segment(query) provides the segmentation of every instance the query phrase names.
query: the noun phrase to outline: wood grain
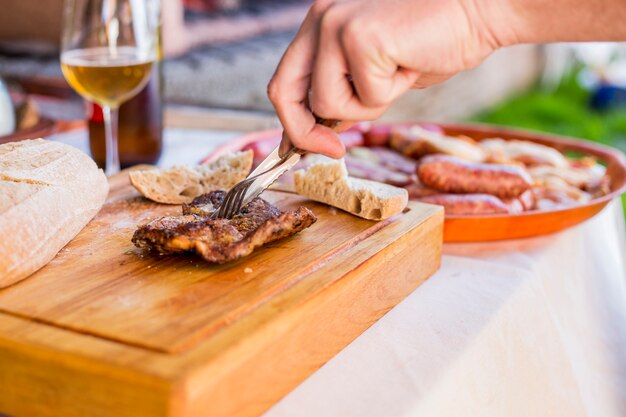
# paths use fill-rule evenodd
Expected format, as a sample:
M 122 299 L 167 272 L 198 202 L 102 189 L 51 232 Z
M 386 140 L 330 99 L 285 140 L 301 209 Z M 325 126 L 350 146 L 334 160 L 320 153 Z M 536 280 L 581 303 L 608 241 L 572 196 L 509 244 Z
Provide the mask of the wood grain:
M 157 205 L 138 197 L 129 185 L 125 173 L 111 179 L 111 192 L 103 211 L 46 267 L 20 283 L 0 291 L 0 402 L 0 411 L 11 415 L 120 416 L 196 416 L 203 415 L 246 416 L 258 415 L 329 359 L 439 268 L 443 217 L 439 207 L 411 203 L 409 211 L 384 222 L 369 222 L 287 193 L 269 192 L 263 196 L 285 209 L 302 204 L 312 209 L 320 219 L 315 225 L 296 236 L 276 242 L 240 261 L 220 266 L 210 265 L 193 256 L 158 256 L 135 249 L 129 241 L 138 221 L 179 211 L 181 207 Z

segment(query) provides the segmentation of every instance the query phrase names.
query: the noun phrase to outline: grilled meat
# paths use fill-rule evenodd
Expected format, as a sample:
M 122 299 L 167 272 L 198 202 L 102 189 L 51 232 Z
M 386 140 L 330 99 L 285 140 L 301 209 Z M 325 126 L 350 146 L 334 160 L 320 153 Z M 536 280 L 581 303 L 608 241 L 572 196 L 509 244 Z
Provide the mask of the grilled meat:
M 223 191 L 217 191 L 203 194 L 193 199 L 191 203 L 182 205 L 182 209 L 183 215 L 193 214 L 204 217 L 209 216 L 220 206 L 225 197 L 226 193 Z
M 303 207 L 287 212 L 282 212 L 277 208 L 261 198 L 255 198 L 238 213 L 230 219 L 212 219 L 208 217 L 222 202 L 226 193 L 222 191 L 215 191 L 196 198 L 191 204 L 183 206 L 183 215 L 162 217 L 141 226 L 135 231 L 132 240 L 137 247 L 148 247 L 163 253 L 173 253 L 189 251 L 195 251 L 207 261 L 217 263 L 225 263 L 248 255 L 256 248 L 265 244 L 294 234 L 312 225 L 317 219 L 309 209 Z

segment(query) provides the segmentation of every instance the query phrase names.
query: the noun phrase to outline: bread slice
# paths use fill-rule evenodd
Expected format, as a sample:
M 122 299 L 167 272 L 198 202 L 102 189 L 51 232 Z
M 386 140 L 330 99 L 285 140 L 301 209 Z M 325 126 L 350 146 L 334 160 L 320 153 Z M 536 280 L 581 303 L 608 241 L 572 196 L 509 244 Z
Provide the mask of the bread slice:
M 131 184 L 145 197 L 156 202 L 168 204 L 175 204 L 190 203 L 196 196 L 216 190 L 227 190 L 248 176 L 252 165 L 253 152 L 249 150 L 225 155 L 210 163 L 193 167 L 183 166 L 177 166 L 167 169 L 154 169 L 131 171 L 129 175 Z
M 0 288 L 10 285 L 26 277 L 46 264 L 94 217 L 104 202 L 108 192 L 108 182 L 105 175 L 88 156 L 73 147 L 56 142 L 38 139 L 9 143 L 0 145 L 0 237 Z
M 386 184 L 373 181 L 349 177 L 343 159 L 335 160 L 318 155 L 308 168 L 296 171 L 294 175 L 294 186 L 296 192 L 309 198 L 341 209 L 363 218 L 373 220 L 382 220 L 399 213 L 405 208 L 408 202 L 408 190 Z

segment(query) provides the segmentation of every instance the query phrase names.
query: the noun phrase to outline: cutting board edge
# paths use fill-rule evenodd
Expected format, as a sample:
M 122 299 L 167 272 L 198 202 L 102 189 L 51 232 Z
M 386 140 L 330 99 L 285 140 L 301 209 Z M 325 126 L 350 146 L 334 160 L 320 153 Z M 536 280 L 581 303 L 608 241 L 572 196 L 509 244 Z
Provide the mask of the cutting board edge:
M 228 364 L 228 369 L 223 369 L 219 363 L 212 362 L 181 377 L 175 402 L 177 410 L 172 416 L 179 417 L 191 417 L 207 413 L 212 416 L 249 417 L 261 414 L 334 356 L 391 309 L 405 298 L 440 268 L 443 243 L 443 210 L 435 207 L 429 216 L 400 238 L 355 267 L 316 294 L 314 298 L 289 311 L 289 315 L 277 316 L 275 320 L 259 330 L 255 336 L 247 338 L 243 344 L 230 351 L 228 356 L 235 356 L 238 360 L 222 360 Z M 321 311 L 333 307 L 347 317 L 363 317 L 370 313 L 368 320 L 359 320 L 349 333 L 339 334 L 336 328 L 332 336 L 340 338 L 332 348 L 323 352 L 295 376 L 291 366 L 288 374 L 281 374 L 283 386 L 277 382 L 275 370 L 283 365 L 284 359 L 277 360 L 272 364 L 272 358 L 289 358 L 297 363 L 293 358 L 302 358 L 300 352 L 315 345 L 304 337 L 295 337 L 299 328 L 298 323 L 314 318 Z M 388 278 L 388 264 L 380 261 L 393 255 L 400 255 L 411 262 L 397 262 L 394 267 L 405 273 L 405 277 L 391 276 L 402 283 L 398 292 L 391 297 L 376 300 L 375 309 L 370 298 L 360 297 L 361 304 L 352 303 L 352 308 L 359 307 L 359 311 L 352 310 L 348 305 L 354 299 L 350 296 L 356 289 L 362 293 L 380 294 L 395 281 L 376 279 L 377 274 L 384 274 Z M 415 256 L 416 246 L 408 246 L 405 242 L 420 238 L 422 242 L 431 242 L 431 249 L 420 247 L 422 256 Z M 257 387 L 267 387 L 271 380 L 273 388 L 272 396 L 259 402 L 260 393 L 252 395 Z M 266 347 L 258 341 L 262 339 L 262 333 L 273 334 L 272 346 Z M 279 333 L 290 340 L 287 344 L 276 343 L 276 337 Z M 264 362 L 265 375 L 259 374 L 258 363 Z M 254 362 L 257 368 L 253 374 L 246 365 Z M 210 386 L 205 391 L 197 388 L 203 384 Z M 408 273 L 418 271 L 414 278 L 408 278 Z M 339 263 L 343 260 L 339 257 L 330 263 Z M 253 353 L 241 354 L 247 349 L 253 349 Z M 330 344 L 318 340 L 317 346 Z M 337 307 L 338 303 L 343 303 L 341 308 Z M 233 401 L 233 394 L 238 399 Z M 249 396 L 247 401 L 242 397 Z M 327 304 L 321 303 L 322 298 Z
M 15 417 L 41 411 L 48 401 L 51 415 L 57 415 L 62 410 L 64 415 L 70 417 L 81 415 L 80 411 L 90 406 L 101 406 L 108 398 L 101 398 L 102 392 L 109 393 L 112 386 L 119 390 L 120 397 L 116 400 L 116 404 L 126 404 L 134 398 L 141 400 L 131 408 L 111 408 L 111 415 L 120 416 L 194 416 L 198 414 L 188 413 L 190 391 L 200 392 L 190 387 L 202 372 L 198 371 L 180 373 L 177 366 L 190 366 L 189 358 L 169 357 L 105 339 L 99 339 L 87 334 L 81 334 L 1 313 L 0 324 L 8 320 L 12 321 L 8 327 L 16 328 L 17 321 L 21 320 L 41 334 L 71 335 L 72 343 L 85 343 L 99 346 L 98 354 L 93 357 L 80 351 L 71 352 L 57 350 L 53 339 L 34 346 L 19 334 L 0 334 L 0 350 L 8 351 L 21 359 L 13 363 L 13 371 L 18 372 L 16 380 L 28 380 L 28 368 L 39 360 L 40 366 L 34 367 L 41 373 L 32 376 L 43 384 L 39 392 L 30 385 L 28 389 L 35 395 L 39 393 L 38 401 L 26 401 L 22 398 L 6 396 L 0 400 L 0 412 L 7 412 Z M 418 233 L 421 225 L 428 224 L 438 246 L 433 261 L 431 270 L 424 272 L 413 288 L 418 286 L 439 267 L 440 260 L 443 217 L 441 210 L 431 210 L 430 214 L 402 237 L 355 268 L 351 269 L 345 278 L 337 281 L 332 285 L 359 282 L 357 270 L 362 265 L 375 263 L 374 259 L 386 256 L 390 248 L 397 247 Z M 408 294 L 410 290 L 386 307 L 377 310 L 376 314 L 359 327 L 356 333 L 352 334 L 337 347 L 304 370 L 304 376 L 300 374 L 279 390 L 275 390 L 272 398 L 261 402 L 255 401 L 250 408 L 227 415 L 254 415 L 265 410 L 323 364 Z M 81 402 L 69 406 L 57 403 L 55 397 L 63 392 L 64 383 L 81 386 Z M 141 364 L 134 364 L 126 371 L 112 352 L 134 353 L 141 351 L 138 357 Z M 104 355 L 103 351 L 110 353 L 109 361 L 98 361 L 97 355 Z M 10 385 L 4 377 L 6 392 L 10 392 Z M 325 287 L 326 298 L 332 293 Z M 85 373 L 92 375 L 91 379 L 85 378 Z M 102 342 L 108 347 L 101 350 Z M 340 257 L 332 262 L 341 262 Z M 303 308 L 312 304 L 304 303 Z M 87 369 L 79 369 L 86 364 Z M 164 369 L 158 372 L 159 366 Z M 39 359 L 33 361 L 33 356 Z M 72 391 L 76 389 L 64 388 Z
M 442 239 L 444 218 L 442 207 L 421 203 L 409 203 L 413 213 L 409 211 L 409 215 L 402 214 L 369 237 L 370 241 L 366 240 L 358 241 L 362 245 L 371 245 L 374 249 L 365 249 L 358 245 L 352 247 L 339 253 L 332 257 L 321 267 L 307 273 L 305 278 L 273 297 L 271 301 L 262 304 L 245 316 L 232 323 L 229 328 L 213 334 L 211 338 L 195 345 L 189 349 L 177 353 L 188 364 L 196 363 L 200 360 L 205 363 L 219 358 L 224 355 L 225 349 L 236 345 L 241 339 L 237 333 L 239 327 L 253 327 L 248 323 L 254 319 L 254 330 L 272 322 L 278 316 L 298 304 L 313 299 L 321 292 L 341 281 L 346 276 L 376 256 L 386 255 L 392 245 L 396 246 L 412 240 L 415 233 L 419 233 L 424 227 L 429 230 L 433 227 L 437 229 L 434 233 L 439 235 L 433 240 L 441 247 L 443 243 Z M 378 243 L 372 243 L 375 235 Z M 441 257 L 440 251 L 436 255 L 437 259 Z M 390 236 L 397 237 L 393 240 L 388 240 Z M 187 375 L 180 375 L 181 380 Z M 259 316 L 263 319 L 256 320 Z
M 56 327 L 0 312 L 0 402 L 0 415 L 6 414 L 12 417 L 30 416 L 53 417 L 60 415 L 67 417 L 85 417 L 84 410 L 94 406 L 104 407 L 111 398 L 115 398 L 115 417 L 154 417 L 170 407 L 170 399 L 173 385 L 170 361 L 164 361 L 160 373 L 148 372 L 135 366 L 99 360 L 97 356 L 107 354 L 117 358 L 121 354 L 137 356 L 139 360 L 161 361 L 160 355 L 152 352 Z M 59 340 L 63 340 L 66 346 L 59 346 Z M 86 351 L 95 348 L 96 355 Z M 37 344 L 33 336 L 41 338 Z

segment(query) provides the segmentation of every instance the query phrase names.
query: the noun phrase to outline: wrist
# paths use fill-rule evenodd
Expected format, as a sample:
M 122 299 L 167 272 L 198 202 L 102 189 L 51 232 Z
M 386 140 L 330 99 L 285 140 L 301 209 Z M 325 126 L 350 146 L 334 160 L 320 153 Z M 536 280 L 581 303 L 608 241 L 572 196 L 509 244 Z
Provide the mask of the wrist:
M 626 27 L 622 23 L 626 18 L 626 2 L 621 0 L 461 0 L 474 3 L 485 26 L 496 40 L 501 47 L 521 43 L 569 42 L 590 41 L 615 41 L 626 40 Z
M 479 36 L 491 44 L 494 49 L 509 46 L 523 42 L 525 37 L 523 32 L 526 27 L 524 24 L 520 24 L 520 17 L 516 10 L 515 0 L 460 0 L 463 2 L 469 18 L 477 29 Z

